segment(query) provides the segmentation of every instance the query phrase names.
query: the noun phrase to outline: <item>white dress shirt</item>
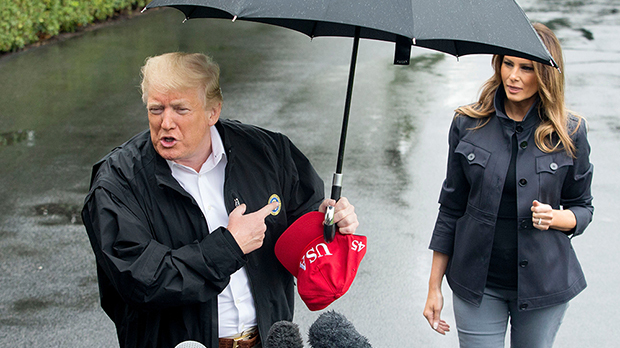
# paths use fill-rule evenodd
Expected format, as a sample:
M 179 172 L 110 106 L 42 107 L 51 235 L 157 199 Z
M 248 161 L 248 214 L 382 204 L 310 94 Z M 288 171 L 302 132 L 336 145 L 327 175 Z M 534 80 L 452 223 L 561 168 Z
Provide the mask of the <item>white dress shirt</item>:
M 172 175 L 186 191 L 192 195 L 202 211 L 208 224 L 210 233 L 221 226 L 228 227 L 228 214 L 225 207 L 223 190 L 227 160 L 222 140 L 216 128 L 214 126 L 210 127 L 212 152 L 198 173 L 192 168 L 171 161 L 167 161 L 172 171 Z M 231 276 L 229 285 L 218 295 L 218 317 L 219 337 L 226 337 L 235 335 L 257 324 L 256 317 L 256 311 L 245 266 Z

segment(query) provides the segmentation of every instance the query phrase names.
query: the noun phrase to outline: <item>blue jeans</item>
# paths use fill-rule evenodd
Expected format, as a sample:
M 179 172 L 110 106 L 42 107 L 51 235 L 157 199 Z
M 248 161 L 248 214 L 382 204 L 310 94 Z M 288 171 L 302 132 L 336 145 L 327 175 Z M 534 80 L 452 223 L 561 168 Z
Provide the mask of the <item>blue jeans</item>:
M 512 348 L 548 348 L 552 347 L 557 332 L 562 322 L 568 303 L 540 309 L 525 311 L 518 311 L 517 291 L 489 288 L 485 288 L 481 306 L 477 307 L 453 295 L 453 303 L 456 325 L 461 348 L 503 348 L 509 317 L 511 328 L 510 335 Z

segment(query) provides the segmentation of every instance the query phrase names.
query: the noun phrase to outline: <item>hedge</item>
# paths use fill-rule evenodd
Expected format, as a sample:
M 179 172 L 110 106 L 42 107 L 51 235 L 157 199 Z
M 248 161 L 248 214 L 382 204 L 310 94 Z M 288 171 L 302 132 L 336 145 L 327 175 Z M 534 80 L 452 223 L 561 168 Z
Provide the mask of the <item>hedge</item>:
M 13 0 L 0 0 L 0 52 L 16 51 L 27 45 L 59 34 L 63 32 L 73 32 L 82 27 L 97 21 L 103 21 L 124 10 L 145 6 L 149 0 Z

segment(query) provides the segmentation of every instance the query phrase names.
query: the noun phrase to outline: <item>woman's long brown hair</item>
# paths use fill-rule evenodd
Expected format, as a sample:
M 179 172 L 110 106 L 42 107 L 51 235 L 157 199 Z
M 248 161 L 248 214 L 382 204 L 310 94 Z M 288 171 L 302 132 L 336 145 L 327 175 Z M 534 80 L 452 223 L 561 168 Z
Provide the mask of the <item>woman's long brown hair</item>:
M 537 77 L 538 85 L 538 94 L 540 98 L 539 111 L 542 121 L 535 131 L 535 141 L 538 148 L 545 153 L 551 153 L 563 147 L 569 156 L 574 157 L 575 147 L 570 136 L 568 128 L 568 120 L 569 110 L 566 109 L 564 97 L 564 87 L 565 83 L 563 74 L 564 68 L 562 51 L 559 41 L 553 32 L 543 24 L 537 23 L 532 25 L 557 64 L 557 68 L 542 64 L 538 62 L 533 62 L 534 71 Z M 491 59 L 495 74 L 485 82 L 481 88 L 479 100 L 475 103 L 457 108 L 455 113 L 481 119 L 482 122 L 476 129 L 484 126 L 495 111 L 494 100 L 495 93 L 498 88 L 502 88 L 501 67 L 505 56 L 496 55 Z M 571 112 L 579 121 L 573 132 L 579 128 L 582 118 Z M 553 133 L 557 134 L 558 140 L 554 141 Z

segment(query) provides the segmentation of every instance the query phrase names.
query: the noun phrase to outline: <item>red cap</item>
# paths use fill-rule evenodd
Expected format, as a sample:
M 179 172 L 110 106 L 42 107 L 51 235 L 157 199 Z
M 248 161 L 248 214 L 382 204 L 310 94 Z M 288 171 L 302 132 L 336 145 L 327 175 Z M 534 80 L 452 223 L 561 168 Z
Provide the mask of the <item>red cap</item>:
M 275 253 L 277 257 L 287 270 L 297 278 L 298 293 L 311 311 L 323 309 L 347 292 L 355 277 L 360 263 L 366 252 L 366 244 L 367 240 L 365 236 L 336 233 L 334 240 L 330 243 L 326 243 L 323 236 L 323 226 L 324 214 L 319 212 L 311 212 L 301 217 L 290 226 L 277 241 L 275 247 Z

